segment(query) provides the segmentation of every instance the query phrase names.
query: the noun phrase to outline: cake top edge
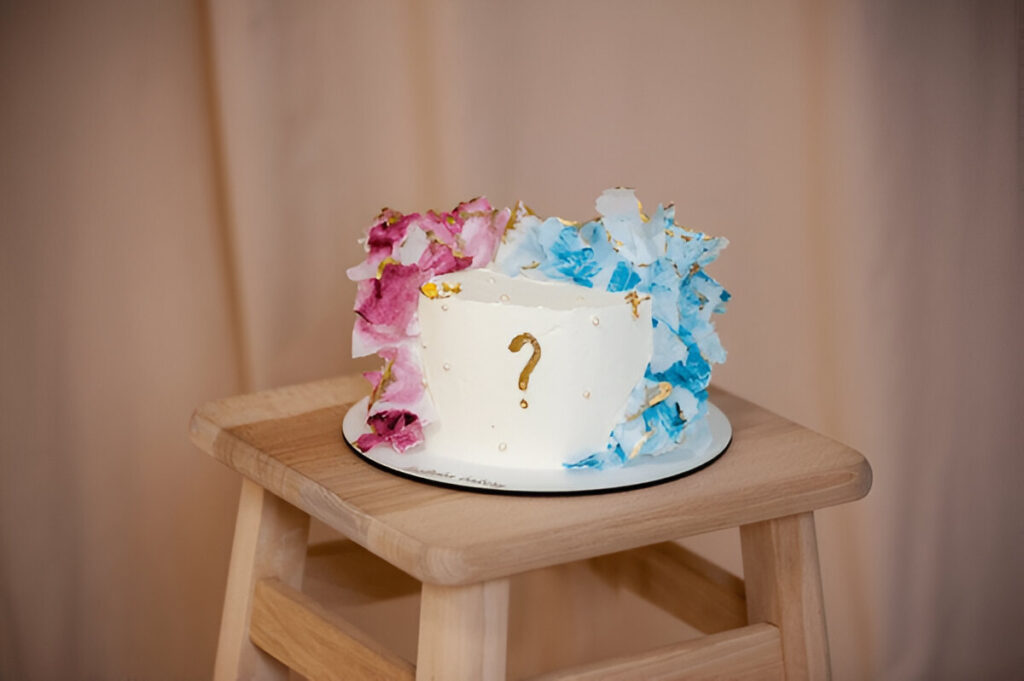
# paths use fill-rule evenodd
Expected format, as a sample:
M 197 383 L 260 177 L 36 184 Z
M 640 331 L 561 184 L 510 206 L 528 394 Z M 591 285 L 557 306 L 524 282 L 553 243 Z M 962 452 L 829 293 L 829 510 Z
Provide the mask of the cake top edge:
M 630 302 L 629 294 L 615 293 L 562 281 L 546 281 L 509 276 L 495 269 L 485 268 L 476 270 L 467 270 L 435 276 L 420 287 L 421 295 L 430 300 L 444 300 L 455 298 L 460 302 L 563 311 L 585 308 L 597 311 L 601 310 L 628 307 Z

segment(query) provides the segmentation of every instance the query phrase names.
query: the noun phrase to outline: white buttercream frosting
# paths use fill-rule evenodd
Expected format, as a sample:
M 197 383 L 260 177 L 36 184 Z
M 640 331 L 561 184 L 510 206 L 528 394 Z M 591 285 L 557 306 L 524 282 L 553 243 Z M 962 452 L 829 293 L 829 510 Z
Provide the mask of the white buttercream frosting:
M 459 292 L 441 299 L 421 295 L 418 304 L 421 353 L 426 384 L 439 418 L 424 433 L 431 450 L 447 456 L 509 467 L 559 468 L 605 448 L 612 428 L 632 415 L 624 413 L 629 394 L 643 376 L 652 354 L 653 336 L 650 301 L 645 299 L 635 310 L 622 293 L 611 293 L 564 282 L 545 282 L 509 277 L 486 268 L 458 272 L 433 278 L 435 285 L 458 285 Z M 533 342 L 525 342 L 517 353 L 508 349 L 513 338 L 528 333 L 540 348 L 540 357 L 529 376 L 526 390 L 520 389 L 520 376 L 535 351 Z

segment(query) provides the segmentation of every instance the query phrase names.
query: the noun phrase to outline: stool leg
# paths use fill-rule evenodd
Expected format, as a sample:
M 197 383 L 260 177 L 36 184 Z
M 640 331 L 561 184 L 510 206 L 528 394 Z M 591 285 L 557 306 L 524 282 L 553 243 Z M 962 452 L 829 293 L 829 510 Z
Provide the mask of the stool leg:
M 236 524 L 214 673 L 215 681 L 232 681 L 239 679 L 266 681 L 286 681 L 289 669 L 250 643 L 249 628 L 253 592 L 257 581 L 269 577 L 276 577 L 297 589 L 301 584 L 308 539 L 309 516 L 246 478 L 243 483 Z
M 423 583 L 422 590 L 416 681 L 501 681 L 505 680 L 507 643 L 509 582 L 506 578 L 464 586 L 441 586 Z
M 816 681 L 830 679 L 830 665 L 817 546 L 813 513 L 800 514 L 742 526 L 741 539 L 749 623 L 766 622 L 774 624 L 780 630 L 785 678 L 789 681 Z

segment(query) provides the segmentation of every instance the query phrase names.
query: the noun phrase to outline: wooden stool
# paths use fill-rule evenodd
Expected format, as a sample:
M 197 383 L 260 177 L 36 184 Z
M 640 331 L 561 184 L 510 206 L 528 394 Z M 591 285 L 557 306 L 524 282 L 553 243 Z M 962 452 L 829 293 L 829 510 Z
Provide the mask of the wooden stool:
M 367 393 L 362 378 L 346 377 L 231 398 L 205 405 L 194 414 L 190 430 L 195 444 L 245 476 L 238 513 L 216 664 L 215 679 L 286 679 L 289 667 L 312 679 L 446 679 L 479 681 L 505 678 L 510 575 L 585 559 L 680 616 L 710 636 L 543 676 L 547 679 L 826 679 L 830 671 L 813 510 L 863 497 L 871 485 L 871 468 L 859 453 L 723 391 L 712 389 L 711 398 L 731 419 L 735 437 L 729 450 L 709 468 L 678 480 L 640 490 L 581 497 L 519 497 L 456 491 L 411 481 L 384 472 L 360 460 L 343 441 L 340 423 L 347 408 Z M 311 515 L 422 583 L 418 651 L 415 667 L 300 591 Z M 669 540 L 739 525 L 746 584 Z M 678 585 L 693 587 L 680 595 Z

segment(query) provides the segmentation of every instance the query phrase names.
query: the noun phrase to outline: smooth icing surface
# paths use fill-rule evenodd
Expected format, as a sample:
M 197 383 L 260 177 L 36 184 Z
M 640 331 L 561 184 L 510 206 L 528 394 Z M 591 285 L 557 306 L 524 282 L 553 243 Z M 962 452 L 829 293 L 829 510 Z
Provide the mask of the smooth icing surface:
M 650 300 L 642 302 L 635 308 L 623 295 L 562 282 L 545 282 L 509 277 L 486 268 L 433 277 L 436 286 L 458 284 L 459 293 L 433 298 L 421 294 L 418 302 L 419 344 L 426 386 L 438 417 L 424 432 L 432 450 L 452 457 L 508 467 L 558 468 L 604 449 L 614 426 L 633 415 L 624 413 L 631 392 L 643 377 L 652 353 L 653 337 Z M 526 390 L 520 389 L 521 374 L 535 352 L 533 342 L 525 341 L 517 353 L 509 349 L 511 341 L 522 334 L 530 334 L 540 349 L 539 359 L 529 373 Z

